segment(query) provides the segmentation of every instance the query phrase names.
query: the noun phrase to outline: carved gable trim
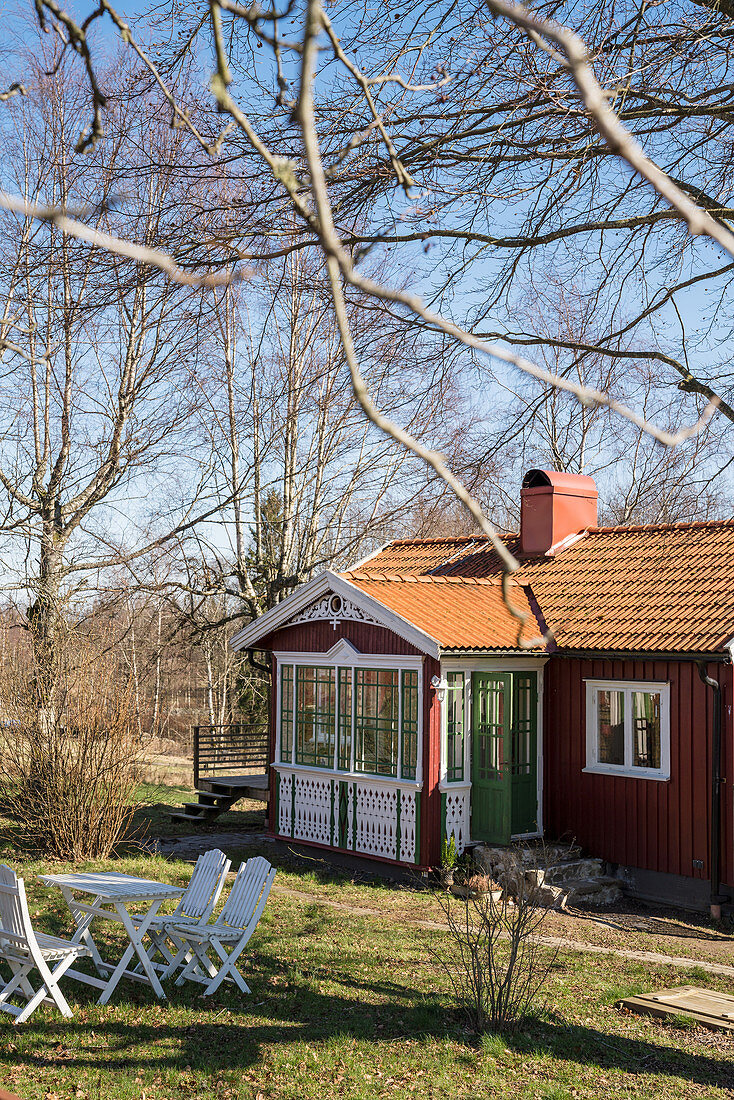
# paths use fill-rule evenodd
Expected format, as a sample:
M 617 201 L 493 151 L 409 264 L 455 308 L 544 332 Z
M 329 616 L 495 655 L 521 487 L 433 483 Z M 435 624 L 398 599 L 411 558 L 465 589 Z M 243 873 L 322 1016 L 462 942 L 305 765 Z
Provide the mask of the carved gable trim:
M 332 592 L 310 605 L 291 619 L 289 625 L 315 621 L 329 621 L 334 629 L 343 621 L 352 621 L 381 626 L 385 626 L 382 622 L 360 608 L 348 598 Z

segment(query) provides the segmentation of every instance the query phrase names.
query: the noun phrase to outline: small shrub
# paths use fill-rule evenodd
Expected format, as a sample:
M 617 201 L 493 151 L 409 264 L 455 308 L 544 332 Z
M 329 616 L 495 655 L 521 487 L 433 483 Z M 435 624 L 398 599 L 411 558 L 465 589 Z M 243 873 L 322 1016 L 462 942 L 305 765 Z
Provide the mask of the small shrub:
M 448 934 L 443 944 L 435 950 L 435 955 L 449 977 L 457 1002 L 471 1028 L 477 1032 L 492 1031 L 510 1031 L 521 1024 L 538 998 L 557 955 L 557 950 L 550 950 L 538 941 L 538 934 L 548 911 L 542 903 L 542 889 L 519 858 L 507 878 L 513 883 L 512 897 L 507 889 L 500 896 L 496 890 L 479 895 L 469 892 L 459 900 L 439 894 L 435 895 L 448 924 Z M 482 872 L 477 866 L 468 874 L 468 880 Z

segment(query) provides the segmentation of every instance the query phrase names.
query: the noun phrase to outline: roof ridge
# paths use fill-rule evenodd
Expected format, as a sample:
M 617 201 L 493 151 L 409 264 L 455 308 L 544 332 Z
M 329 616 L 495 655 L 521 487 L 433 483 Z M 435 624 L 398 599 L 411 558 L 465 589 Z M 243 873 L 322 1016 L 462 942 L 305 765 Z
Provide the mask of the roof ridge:
M 453 543 L 462 542 L 471 542 L 480 539 L 487 539 L 486 535 L 480 533 L 476 535 L 464 536 L 440 536 L 420 538 L 395 539 L 390 541 L 386 546 L 397 546 L 421 544 L 432 544 L 449 542 Z
M 385 572 L 367 572 L 360 570 L 358 571 L 348 571 L 339 575 L 346 579 L 406 583 L 460 584 L 500 586 L 502 582 L 501 577 L 440 576 L 429 574 Z
M 709 527 L 718 528 L 725 528 L 734 526 L 734 518 L 723 520 L 678 521 L 665 523 L 649 524 L 627 524 L 596 526 L 590 526 L 585 530 L 590 534 L 603 534 L 627 532 L 631 533 L 650 532 L 666 530 L 689 530 Z

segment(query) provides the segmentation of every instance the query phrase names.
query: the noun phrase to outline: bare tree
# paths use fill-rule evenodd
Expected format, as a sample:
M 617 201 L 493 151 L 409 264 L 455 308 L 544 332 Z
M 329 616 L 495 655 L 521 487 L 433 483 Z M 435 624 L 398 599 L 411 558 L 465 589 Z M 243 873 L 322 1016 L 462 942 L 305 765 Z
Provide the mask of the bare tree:
M 75 591 L 95 583 L 101 568 L 125 554 L 130 526 L 147 511 L 135 498 L 146 470 L 163 479 L 175 452 L 181 449 L 190 415 L 188 379 L 196 352 L 199 307 L 196 294 L 155 276 L 147 266 L 83 246 L 60 228 L 8 212 L 4 218 L 0 263 L 3 411 L 0 415 L 0 485 L 6 501 L 3 540 L 6 570 L 15 574 L 17 588 L 31 590 L 27 614 L 33 641 L 40 711 L 52 716 L 59 659 Z M 34 68 L 34 96 L 11 104 L 18 140 L 6 150 L 18 189 L 29 201 L 43 200 L 67 208 L 75 203 L 87 206 L 96 228 L 108 226 L 119 189 L 127 187 L 129 208 L 122 220 L 129 231 L 147 241 L 169 240 L 178 179 L 169 169 L 176 159 L 176 137 L 139 101 L 139 112 L 117 111 L 118 138 L 90 159 L 69 153 L 69 129 L 85 90 L 62 62 L 53 76 L 46 77 L 40 64 Z M 130 147 L 145 130 L 169 145 L 159 172 L 142 171 L 129 157 Z M 115 78 L 122 93 L 125 83 L 124 71 Z
M 482 5 L 438 7 L 422 22 L 402 14 L 391 36 L 384 32 L 386 15 L 356 14 L 345 45 L 319 0 L 309 0 L 303 9 L 245 9 L 230 0 L 210 0 L 210 18 L 198 26 L 211 37 L 215 62 L 211 83 L 216 109 L 230 117 L 224 130 L 210 131 L 212 113 L 176 99 L 168 76 L 183 54 L 169 50 L 166 71 L 157 66 L 106 0 L 82 29 L 51 0 L 38 0 L 42 19 L 63 32 L 82 58 L 90 82 L 92 122 L 78 144 L 88 148 L 101 140 L 104 99 L 85 35 L 91 21 L 108 13 L 166 98 L 176 119 L 207 154 L 218 157 L 229 141 L 251 183 L 267 170 L 262 189 L 253 188 L 239 233 L 229 236 L 231 259 L 241 264 L 282 255 L 284 245 L 263 239 L 266 215 L 285 208 L 300 227 L 285 247 L 296 252 L 315 243 L 322 253 L 340 341 L 356 398 L 370 423 L 427 463 L 447 483 L 494 544 L 509 574 L 518 567 L 475 501 L 436 450 L 384 414 L 369 388 L 348 308 L 354 296 L 408 320 L 415 329 L 440 333 L 448 340 L 521 371 L 542 383 L 614 412 L 668 447 L 697 435 L 716 407 L 733 420 L 733 409 L 684 363 L 655 348 L 618 349 L 616 330 L 592 349 L 611 357 L 657 359 L 679 373 L 684 391 L 710 401 L 704 410 L 697 401 L 688 425 L 675 431 L 650 422 L 642 411 L 603 391 L 547 369 L 507 347 L 518 339 L 500 330 L 501 343 L 478 331 L 521 265 L 513 259 L 484 304 L 456 319 L 446 312 L 448 288 L 460 289 L 462 275 L 488 249 L 515 248 L 517 234 L 492 234 L 498 204 L 510 194 L 509 210 L 537 218 L 531 246 L 598 232 L 601 246 L 610 232 L 631 230 L 634 243 L 642 245 L 656 226 L 671 227 L 683 257 L 701 236 L 734 257 L 734 237 L 725 221 L 728 210 L 684 176 L 701 162 L 676 156 L 650 142 L 646 153 L 624 125 L 630 80 L 612 93 L 618 113 L 597 79 L 584 41 L 551 18 L 499 0 Z M 469 251 L 427 303 L 411 289 L 374 276 L 362 262 L 370 248 L 446 238 Z M 728 48 L 730 13 L 699 6 L 706 27 L 683 28 L 674 43 L 677 72 L 684 75 L 697 49 Z M 95 233 L 61 206 L 49 208 L 7 196 L 1 202 L 123 256 L 140 255 L 140 244 Z M 599 18 L 602 40 L 639 66 L 635 51 L 649 6 L 633 5 L 632 17 L 612 27 Z M 233 273 L 186 275 L 168 254 L 153 250 L 142 257 L 182 285 L 232 282 Z M 239 65 L 252 46 L 270 49 L 275 105 L 255 92 L 268 84 Z M 585 201 L 597 222 L 538 232 L 537 217 L 548 209 L 557 220 L 566 216 L 566 200 L 581 207 Z M 652 106 L 668 124 L 669 110 L 700 123 L 708 108 L 691 107 L 687 88 Z M 671 43 L 657 25 L 646 40 L 657 48 L 640 69 L 658 76 L 669 62 Z M 620 295 L 620 269 L 601 256 L 601 288 Z M 650 201 L 642 214 L 618 210 L 630 196 Z M 707 138 L 713 134 L 726 105 L 716 102 Z M 728 258 L 710 275 L 717 278 L 731 269 Z M 696 274 L 676 282 L 676 291 L 695 282 Z M 297 29 L 280 37 L 284 17 Z M 185 38 L 184 54 L 191 50 L 196 34 Z

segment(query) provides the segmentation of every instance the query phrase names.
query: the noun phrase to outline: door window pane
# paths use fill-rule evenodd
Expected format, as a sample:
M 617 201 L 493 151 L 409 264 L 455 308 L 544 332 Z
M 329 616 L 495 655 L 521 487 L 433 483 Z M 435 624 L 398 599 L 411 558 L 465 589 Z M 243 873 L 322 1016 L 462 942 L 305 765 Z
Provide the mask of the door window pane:
M 514 678 L 514 707 L 512 731 L 512 775 L 532 775 L 535 766 L 533 736 L 534 723 L 533 704 L 533 692 L 534 680 L 530 676 L 517 674 Z
M 601 763 L 624 766 L 624 691 L 600 690 L 598 692 L 598 758 Z
M 449 782 L 461 782 L 464 778 L 464 675 L 460 671 L 447 674 L 447 681 L 448 685 L 446 697 L 447 715 L 447 770 L 446 777 Z
M 634 691 L 632 695 L 633 709 L 633 766 L 659 769 L 661 765 L 661 696 L 659 692 Z
M 504 761 L 504 721 L 505 691 L 503 682 L 487 682 L 480 690 L 478 699 L 479 707 L 476 768 L 478 779 L 482 781 L 492 780 L 501 781 Z
M 314 667 L 298 667 L 296 678 L 296 763 L 333 768 L 334 758 L 335 712 L 336 693 L 335 688 L 335 672 L 334 668 Z

